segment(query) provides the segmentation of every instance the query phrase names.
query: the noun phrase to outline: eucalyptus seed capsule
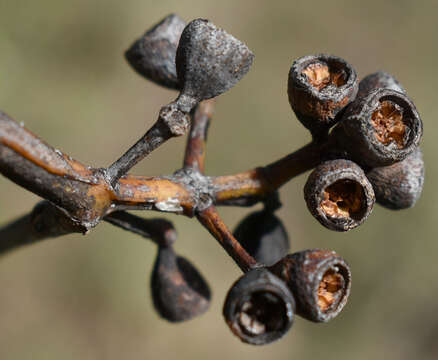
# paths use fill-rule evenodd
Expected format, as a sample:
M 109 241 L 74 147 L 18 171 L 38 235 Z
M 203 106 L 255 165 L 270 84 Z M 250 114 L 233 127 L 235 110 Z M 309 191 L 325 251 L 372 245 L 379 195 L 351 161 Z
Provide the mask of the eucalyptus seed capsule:
M 197 102 L 218 96 L 232 87 L 248 72 L 254 58 L 253 54 L 246 45 L 212 23 L 207 20 L 197 19 L 189 23 L 182 33 L 176 56 L 176 65 L 178 77 L 182 87 L 182 93 L 178 102 Z
M 154 266 L 151 279 L 151 286 L 153 303 L 156 310 L 161 317 L 171 322 L 178 322 L 185 321 L 202 314 L 209 308 L 210 300 L 210 290 L 207 283 L 193 265 L 189 261 L 182 257 L 176 256 L 171 246 L 160 246 Z
M 234 236 L 249 254 L 255 258 L 258 262 L 269 266 L 277 262 L 288 253 L 290 248 L 288 235 L 280 219 L 275 214 L 268 210 L 253 212 L 247 216 L 239 223 L 234 232 Z
M 129 49 L 125 52 L 125 56 L 128 62 L 139 74 L 152 81 L 162 86 L 177 90 L 180 88 L 176 71 L 175 59 L 177 48 L 181 34 L 186 24 L 183 20 L 176 15 L 172 14 L 166 17 L 150 29 L 140 38 L 133 43 Z
M 336 130 L 336 136 L 338 141 L 349 153 L 352 159 L 362 165 L 369 168 L 390 165 L 404 159 L 418 147 L 423 131 L 422 122 L 414 104 L 406 95 L 395 90 L 379 88 L 353 102 L 346 110 L 342 120 Z
M 288 255 L 277 263 L 268 269 L 287 283 L 286 284 L 294 295 L 296 302 L 296 313 L 301 316 L 309 320 L 316 322 L 327 322 L 337 316 L 342 310 L 346 303 L 350 293 L 351 281 L 351 274 L 349 266 L 339 255 L 332 251 L 317 249 L 311 249 Z
M 328 131 L 339 119 L 338 114 L 351 102 L 355 99 L 358 89 L 358 81 L 356 72 L 351 65 L 344 60 L 338 57 L 330 55 L 321 54 L 315 55 L 305 56 L 295 60 L 289 72 L 288 89 L 289 102 L 297 117 L 302 124 L 316 137 L 320 134 Z
M 424 164 L 421 151 L 418 147 L 413 153 L 403 160 L 392 165 L 388 166 L 374 168 L 366 174 L 373 187 L 376 197 L 377 203 L 389 209 L 398 210 L 413 207 L 420 196 L 422 192 L 424 181 Z
M 254 269 L 245 274 L 236 281 L 228 292 L 223 309 L 223 314 L 227 324 L 235 335 L 243 342 L 256 345 L 264 345 L 280 339 L 291 327 L 294 319 L 295 303 L 294 299 L 284 282 L 265 269 L 261 268 L 259 269 Z
M 348 231 L 362 224 L 367 218 L 371 212 L 375 201 L 375 197 L 373 189 L 362 169 L 358 165 L 353 162 L 348 160 L 339 159 L 325 162 L 318 166 L 314 170 L 310 175 L 304 187 L 304 195 L 307 206 L 312 215 L 324 226 L 332 230 L 339 231 Z
M 359 90 L 356 98 L 360 98 L 364 96 L 377 89 L 382 88 L 391 89 L 402 93 L 406 93 L 405 89 L 402 86 L 394 76 L 386 72 L 382 71 L 379 71 L 368 75 L 362 79 L 359 83 Z

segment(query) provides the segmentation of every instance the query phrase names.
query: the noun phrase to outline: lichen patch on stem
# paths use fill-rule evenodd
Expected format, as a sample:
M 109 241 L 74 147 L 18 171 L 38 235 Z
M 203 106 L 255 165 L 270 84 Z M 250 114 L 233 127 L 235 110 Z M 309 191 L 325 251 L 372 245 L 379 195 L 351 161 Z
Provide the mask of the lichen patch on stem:
M 355 218 L 360 214 L 364 198 L 364 193 L 361 185 L 353 180 L 343 179 L 336 182 L 325 188 L 323 196 L 324 197 L 320 205 L 322 209 L 327 216 L 338 218 L 340 217 L 347 218 Z
M 346 81 L 343 72 L 337 72 L 331 71 L 327 65 L 322 63 L 312 63 L 305 68 L 302 72 L 306 76 L 308 81 L 313 87 L 319 91 L 328 86 L 333 85 L 337 87 L 344 85 Z
M 379 142 L 385 145 L 395 142 L 395 143 L 400 150 L 406 145 L 405 137 L 406 131 L 406 126 L 403 120 L 403 113 L 402 109 L 391 101 L 386 100 L 381 103 L 378 109 L 374 111 L 371 117 L 371 122 L 375 130 L 375 135 Z
M 325 272 L 319 285 L 318 292 L 318 305 L 320 309 L 324 312 L 328 311 L 331 306 L 338 300 L 342 294 L 343 287 L 344 281 L 341 275 L 337 273 L 336 269 L 330 269 Z

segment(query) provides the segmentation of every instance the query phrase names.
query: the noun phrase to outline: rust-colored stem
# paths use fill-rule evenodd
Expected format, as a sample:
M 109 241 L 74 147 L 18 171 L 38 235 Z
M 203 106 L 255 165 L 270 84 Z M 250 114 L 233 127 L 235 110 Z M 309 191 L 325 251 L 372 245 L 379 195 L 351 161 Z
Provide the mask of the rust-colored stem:
M 156 210 L 194 216 L 199 206 L 205 205 L 205 199 L 211 198 L 213 204 L 247 206 L 264 199 L 291 178 L 317 165 L 333 144 L 329 140 L 323 143 L 310 143 L 299 150 L 269 165 L 231 176 L 205 177 L 200 178 L 205 186 L 192 186 L 196 178 L 190 178 L 190 174 L 159 177 L 151 177 L 124 175 L 118 181 L 116 186 L 111 186 L 105 169 L 95 169 L 85 166 L 59 151 L 54 149 L 26 129 L 4 114 L 0 112 L 0 172 L 11 180 L 42 197 L 63 209 L 66 217 L 84 231 L 96 226 L 103 218 L 118 210 L 137 209 Z M 198 219 L 213 234 L 241 268 L 245 271 L 256 265 L 255 260 L 243 249 L 220 219 L 214 206 L 198 213 Z M 194 115 L 194 125 L 188 143 L 185 161 L 185 165 L 203 171 L 206 130 L 211 113 L 212 102 L 203 102 Z M 10 233 L 20 227 L 27 228 L 30 219 L 26 217 L 0 230 L 3 234 Z M 125 225 L 130 221 L 120 217 L 111 219 Z M 137 228 L 137 233 L 144 231 Z M 30 238 L 26 242 L 34 241 Z
M 215 203 L 218 205 L 250 205 L 264 198 L 266 195 L 271 193 L 293 178 L 311 169 L 320 163 L 326 154 L 334 145 L 333 139 L 329 139 L 322 143 L 311 142 L 300 149 L 264 167 L 260 167 L 233 175 L 213 177 L 212 182 L 215 192 Z
M 204 174 L 205 154 L 207 135 L 209 126 L 213 113 L 215 101 L 213 98 L 209 100 L 206 100 L 200 103 L 196 108 L 192 119 L 190 132 L 188 138 L 185 152 L 184 165 L 185 168 L 191 168 Z
M 89 228 L 97 225 L 101 218 L 111 212 L 119 209 L 142 208 L 175 212 L 193 216 L 193 210 L 196 205 L 191 194 L 184 185 L 169 178 L 138 177 L 126 175 L 120 179 L 115 190 L 109 184 L 105 172 L 101 169 L 94 169 L 85 166 L 47 144 L 29 131 L 4 114 L 0 112 L 0 172 L 19 185 L 48 200 L 66 211 L 71 218 Z
M 246 272 L 253 268 L 260 266 L 254 258 L 246 252 L 246 251 L 235 238 L 228 228 L 223 222 L 214 206 L 211 206 L 197 214 L 198 219 L 203 226 L 213 235 L 225 250 L 233 259 L 242 271 Z
M 117 209 L 150 210 L 155 210 L 168 212 L 182 214 L 192 217 L 197 204 L 195 198 L 195 194 L 182 183 L 176 181 L 171 177 L 150 177 L 126 175 L 120 179 L 117 192 L 112 192 L 113 203 Z

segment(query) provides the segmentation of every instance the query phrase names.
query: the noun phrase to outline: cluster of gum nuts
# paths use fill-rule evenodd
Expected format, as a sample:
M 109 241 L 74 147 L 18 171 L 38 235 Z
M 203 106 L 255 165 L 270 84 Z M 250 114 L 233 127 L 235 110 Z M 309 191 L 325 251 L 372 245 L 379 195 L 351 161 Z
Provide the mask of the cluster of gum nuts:
M 355 228 L 365 221 L 376 202 L 389 209 L 403 209 L 413 206 L 420 195 L 423 186 L 424 168 L 419 143 L 422 133 L 422 123 L 414 105 L 394 77 L 384 72 L 375 72 L 359 82 L 355 70 L 341 58 L 327 54 L 301 57 L 294 61 L 289 73 L 288 88 L 289 101 L 298 119 L 312 134 L 313 151 L 318 151 L 319 162 L 309 177 L 304 189 L 305 200 L 312 215 L 324 226 L 334 231 L 345 231 Z M 286 230 L 274 212 L 278 208 L 274 202 L 266 202 L 264 209 L 250 214 L 241 221 L 233 234 L 248 253 L 264 266 L 248 271 L 233 284 L 226 298 L 223 311 L 226 322 L 234 334 L 244 342 L 257 345 L 270 343 L 282 337 L 290 328 L 296 314 L 315 322 L 326 322 L 338 315 L 346 303 L 350 290 L 351 276 L 348 264 L 333 251 L 315 249 L 289 254 L 289 242 Z M 198 19 L 188 24 L 175 15 L 170 15 L 149 30 L 129 48 L 125 55 L 129 63 L 138 73 L 160 85 L 181 91 L 176 103 L 181 109 L 190 98 L 204 99 L 216 96 L 236 83 L 249 70 L 248 59 L 241 59 L 243 52 L 235 51 L 231 62 L 242 62 L 246 66 L 237 80 L 216 65 L 226 62 L 214 58 L 232 48 L 240 49 L 246 46 L 207 21 Z M 152 293 L 155 308 L 162 317 L 173 322 L 184 321 L 202 313 L 207 309 L 210 293 L 207 285 L 197 271 L 184 259 L 176 256 L 171 247 L 160 247 L 152 277 Z M 172 281 L 179 276 L 179 286 L 189 287 L 190 300 L 184 301 L 177 297 L 181 292 Z M 214 68 L 215 79 L 209 79 L 209 66 Z M 211 44 L 218 44 L 224 51 L 211 48 Z M 214 41 L 205 41 L 210 37 L 214 37 Z

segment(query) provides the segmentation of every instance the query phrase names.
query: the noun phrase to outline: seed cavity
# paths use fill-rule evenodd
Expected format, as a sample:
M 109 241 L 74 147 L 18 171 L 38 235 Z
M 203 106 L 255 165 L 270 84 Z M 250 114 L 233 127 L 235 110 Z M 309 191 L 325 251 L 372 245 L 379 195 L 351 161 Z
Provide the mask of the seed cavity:
M 355 181 L 347 179 L 339 180 L 325 188 L 322 201 L 320 205 L 326 215 L 335 218 L 347 218 L 360 219 L 362 207 L 365 196 L 361 185 Z
M 343 86 L 346 82 L 346 76 L 344 71 L 331 71 L 328 65 L 321 63 L 312 63 L 305 68 L 302 72 L 302 74 L 306 75 L 308 81 L 313 87 L 319 91 L 331 85 L 338 87 Z
M 344 281 L 343 277 L 338 273 L 336 268 L 331 268 L 325 272 L 321 281 L 319 285 L 318 292 L 318 306 L 322 312 L 327 312 L 334 304 L 339 302 L 343 293 Z
M 251 294 L 251 298 L 246 301 L 242 304 L 238 318 L 240 328 L 246 333 L 251 336 L 258 336 L 267 333 L 280 330 L 287 324 L 286 320 L 287 318 L 286 307 L 282 299 L 273 293 L 260 291 Z
M 382 101 L 378 109 L 374 111 L 371 117 L 371 122 L 375 130 L 375 135 L 379 142 L 385 145 L 392 143 L 395 143 L 400 150 L 406 145 L 406 126 L 403 121 L 403 111 L 399 106 L 390 101 L 386 100 Z

